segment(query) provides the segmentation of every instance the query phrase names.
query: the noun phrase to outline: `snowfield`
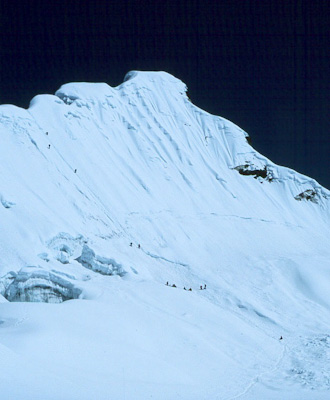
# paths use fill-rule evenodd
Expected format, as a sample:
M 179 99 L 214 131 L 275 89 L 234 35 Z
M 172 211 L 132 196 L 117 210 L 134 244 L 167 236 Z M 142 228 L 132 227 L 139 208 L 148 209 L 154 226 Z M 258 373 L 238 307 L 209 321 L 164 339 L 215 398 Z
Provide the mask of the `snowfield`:
M 2 400 L 177 400 L 324 400 L 330 398 L 330 192 L 312 179 L 287 168 L 276 165 L 251 147 L 248 134 L 226 119 L 209 114 L 192 104 L 186 94 L 186 84 L 164 72 L 133 72 L 127 74 L 122 85 L 113 88 L 104 83 L 72 83 L 64 85 L 53 95 L 36 95 L 27 110 L 10 105 L 0 105 L 0 391 Z

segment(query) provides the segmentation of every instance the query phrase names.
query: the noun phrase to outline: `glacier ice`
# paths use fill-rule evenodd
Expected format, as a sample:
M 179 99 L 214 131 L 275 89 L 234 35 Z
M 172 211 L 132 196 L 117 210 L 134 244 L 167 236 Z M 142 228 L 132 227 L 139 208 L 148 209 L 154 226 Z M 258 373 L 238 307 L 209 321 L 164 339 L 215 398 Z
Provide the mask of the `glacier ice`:
M 296 399 L 323 399 L 320 389 L 329 390 L 326 354 L 329 350 L 329 220 L 330 192 L 311 178 L 275 164 L 252 148 L 247 133 L 229 121 L 201 110 L 188 100 L 185 83 L 166 73 L 134 71 L 126 75 L 124 83 L 115 88 L 103 83 L 71 83 L 63 85 L 54 95 L 35 96 L 27 110 L 12 106 L 0 106 L 0 145 L 1 161 L 0 188 L 0 337 L 1 375 L 6 377 L 0 384 L 1 393 L 7 398 L 51 400 L 59 398 L 99 399 L 192 398 Z M 46 370 L 48 387 L 57 378 L 65 394 L 47 393 L 35 379 Z M 31 380 L 27 374 L 26 359 L 35 373 Z M 177 290 L 166 288 L 166 280 L 176 284 Z M 26 385 L 32 386 L 30 398 L 26 396 Z M 300 395 L 302 386 L 314 389 Z M 51 308 L 47 303 L 65 303 Z M 193 288 L 192 292 L 181 290 L 184 286 Z M 207 290 L 197 290 L 205 282 Z M 89 301 L 64 301 L 83 298 Z
M 12 272 L 2 277 L 0 281 L 2 290 L 1 293 L 9 302 L 35 302 L 56 303 L 60 303 L 67 300 L 80 298 L 82 291 L 76 287 L 69 281 L 53 273 L 32 266 L 28 266 L 20 270 L 17 274 Z
M 15 203 L 6 199 L 1 195 L 0 196 L 0 202 L 4 208 L 9 209 L 15 205 Z
M 83 247 L 81 256 L 76 259 L 80 264 L 87 268 L 104 275 L 117 275 L 122 276 L 126 273 L 121 264 L 117 263 L 114 259 L 104 257 L 96 255 L 92 249 L 85 244 Z

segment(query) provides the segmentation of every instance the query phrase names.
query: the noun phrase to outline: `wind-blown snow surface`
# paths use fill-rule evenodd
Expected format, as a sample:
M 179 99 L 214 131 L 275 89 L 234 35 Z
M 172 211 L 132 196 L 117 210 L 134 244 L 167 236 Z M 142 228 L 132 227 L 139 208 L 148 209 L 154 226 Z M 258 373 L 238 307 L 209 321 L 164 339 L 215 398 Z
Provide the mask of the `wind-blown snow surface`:
M 193 105 L 186 96 L 186 87 L 181 81 L 163 72 L 130 72 L 120 87 L 112 88 L 105 84 L 73 83 L 62 86 L 55 95 L 40 95 L 33 99 L 28 110 L 6 105 L 0 107 L 0 294 L 0 390 L 2 399 L 46 400 L 87 399 L 328 399 L 330 386 L 330 305 L 329 192 L 312 179 L 274 164 L 250 147 L 246 133 L 229 121 L 209 114 Z

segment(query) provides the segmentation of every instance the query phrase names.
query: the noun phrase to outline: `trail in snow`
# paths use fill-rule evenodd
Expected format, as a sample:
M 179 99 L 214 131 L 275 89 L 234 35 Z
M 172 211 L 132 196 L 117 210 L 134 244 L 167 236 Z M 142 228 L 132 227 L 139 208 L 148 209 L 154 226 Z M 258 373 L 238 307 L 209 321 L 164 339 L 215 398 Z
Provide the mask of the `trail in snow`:
M 286 354 L 286 346 L 283 346 L 282 352 L 278 359 L 273 367 L 262 372 L 253 378 L 249 385 L 244 389 L 244 391 L 233 397 L 230 397 L 226 400 L 233 400 L 241 398 L 249 393 L 249 392 L 255 385 L 259 384 L 263 377 L 269 374 L 270 375 L 274 374 L 279 368 L 281 363 L 283 360 Z

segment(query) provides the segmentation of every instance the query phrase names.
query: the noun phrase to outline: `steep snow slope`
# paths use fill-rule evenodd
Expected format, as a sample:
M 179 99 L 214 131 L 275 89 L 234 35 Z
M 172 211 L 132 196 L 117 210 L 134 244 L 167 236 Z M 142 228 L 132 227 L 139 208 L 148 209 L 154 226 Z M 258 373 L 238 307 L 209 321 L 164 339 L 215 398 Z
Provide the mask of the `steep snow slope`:
M 181 81 L 164 72 L 130 72 L 121 86 L 112 88 L 105 84 L 73 83 L 62 86 L 54 95 L 41 95 L 33 99 L 28 110 L 6 105 L 0 107 L 0 219 L 0 292 L 3 296 L 0 308 L 0 347 L 4 362 L 1 368 L 0 389 L 8 398 L 37 399 L 106 399 L 110 398 L 143 399 L 257 399 L 323 399 L 329 395 L 329 308 L 330 304 L 329 217 L 330 192 L 310 178 L 274 164 L 250 147 L 246 133 L 229 121 L 209 114 L 193 105 L 186 96 L 186 87 Z M 35 378 L 25 373 L 27 359 Z M 63 303 L 59 305 L 35 303 L 40 302 Z M 164 286 L 167 281 L 178 288 Z M 46 390 L 48 382 L 54 390 Z

